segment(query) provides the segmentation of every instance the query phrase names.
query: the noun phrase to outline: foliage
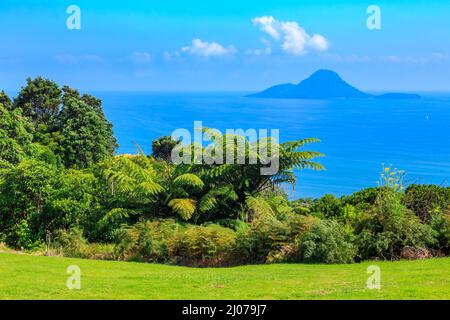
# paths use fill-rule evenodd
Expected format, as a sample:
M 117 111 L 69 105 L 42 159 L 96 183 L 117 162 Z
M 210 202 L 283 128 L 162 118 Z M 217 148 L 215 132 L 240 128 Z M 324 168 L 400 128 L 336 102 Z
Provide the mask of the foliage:
M 112 156 L 117 147 L 117 143 L 113 135 L 112 125 L 107 120 L 103 112 L 101 100 L 87 94 L 80 96 L 77 90 L 65 86 L 61 89 L 54 81 L 39 77 L 34 79 L 27 79 L 27 85 L 22 88 L 11 107 L 14 111 L 20 112 L 34 124 L 33 141 L 45 146 L 62 159 L 66 167 L 84 168 Z
M 22 88 L 18 96 L 14 99 L 13 108 L 16 109 L 21 109 L 24 116 L 28 117 L 37 125 L 39 124 L 50 125 L 58 113 L 62 97 L 62 92 L 58 85 L 54 81 L 42 78 L 41 76 L 34 79 L 28 78 L 26 86 Z
M 64 150 L 61 155 L 67 167 L 83 168 L 106 159 L 114 154 L 115 143 L 112 137 L 112 130 L 108 122 L 102 118 L 94 108 L 80 99 L 71 98 L 66 100 L 58 117 L 58 126 L 63 142 Z
M 230 229 L 213 224 L 202 226 L 196 226 L 192 225 L 186 226 L 181 225 L 170 219 L 165 220 L 145 221 L 138 222 L 132 227 L 126 227 L 122 229 L 119 235 L 115 250 L 117 257 L 121 259 L 154 262 L 174 263 L 178 264 L 194 266 L 218 266 L 230 263 L 233 254 L 235 239 L 235 233 Z
M 404 190 L 403 179 L 404 181 L 405 172 L 396 168 L 393 168 L 392 165 L 386 166 L 382 163 L 382 172 L 380 173 L 379 186 L 392 190 L 397 191 L 402 191 Z
M 0 90 L 0 105 L 1 105 L 8 110 L 11 110 L 12 101 L 11 100 L 7 94 L 2 90 L 1 92 Z
M 62 255 L 70 257 L 103 260 L 114 260 L 114 249 L 113 245 L 108 244 L 88 243 L 83 235 L 82 230 L 78 229 L 71 229 L 69 230 L 59 230 L 55 235 L 55 239 L 52 244 L 52 254 Z
M 176 167 L 168 163 L 152 160 L 143 155 L 137 156 L 119 156 L 114 159 L 111 167 L 106 168 L 104 171 L 105 176 L 110 184 L 112 194 L 118 194 L 124 198 L 124 204 L 127 208 L 140 207 L 146 208 L 153 216 L 160 215 L 164 216 L 170 213 L 175 213 L 185 220 L 190 220 L 197 210 L 197 201 L 196 197 L 189 197 L 191 194 L 195 196 L 204 186 L 203 182 L 197 175 L 187 172 L 184 167 L 180 166 Z
M 33 129 L 31 124 L 21 115 L 20 111 L 9 111 L 0 101 L 0 160 L 6 161 L 14 164 L 25 158 L 31 147 Z
M 23 246 L 23 237 L 30 238 L 34 241 L 42 239 L 49 224 L 40 220 L 41 216 L 44 212 L 45 207 L 58 184 L 59 179 L 58 174 L 55 168 L 44 162 L 32 159 L 23 161 L 16 166 L 1 170 L 0 173 L 0 197 L 1 227 L 7 235 L 7 243 L 14 247 L 18 247 Z M 31 242 L 27 240 L 26 243 L 31 245 Z
M 356 228 L 357 236 L 355 242 L 358 247 L 359 255 L 359 259 L 368 259 L 377 257 L 389 260 L 400 258 L 401 251 L 404 247 L 409 246 L 416 248 L 424 248 L 431 245 L 435 242 L 433 231 L 429 225 L 422 224 L 417 216 L 403 205 L 401 201 L 403 194 L 395 191 L 391 190 L 378 198 L 375 206 L 369 211 L 361 215 Z
M 214 224 L 210 224 L 205 226 L 190 226 L 186 228 L 184 232 L 180 234 L 177 240 L 175 253 L 179 264 L 185 265 L 202 266 L 221 266 L 231 264 L 233 259 L 234 247 L 236 239 L 235 231 Z
M 315 161 L 322 153 L 302 150 L 304 146 L 319 141 L 312 138 L 280 143 L 273 138 L 253 139 L 249 136 L 229 133 L 223 135 L 206 127 L 202 133 L 213 142 L 205 147 L 196 144 L 184 145 L 168 136 L 153 141 L 153 155 L 115 155 L 117 145 L 112 126 L 104 114 L 101 100 L 67 86 L 60 88 L 55 82 L 40 77 L 27 80 L 27 84 L 12 102 L 4 92 L 0 92 L 0 240 L 15 249 L 38 250 L 49 244 L 57 254 L 84 258 L 117 259 L 199 266 L 221 266 L 248 263 L 300 262 L 343 263 L 374 258 L 387 260 L 400 259 L 403 252 L 428 252 L 435 256 L 450 254 L 450 188 L 428 185 L 411 185 L 405 191 L 403 183 L 405 173 L 391 166 L 383 166 L 378 187 L 365 189 L 339 198 L 330 194 L 314 199 L 289 200 L 284 189 L 297 183 L 294 170 L 311 169 L 320 170 L 324 167 Z M 172 163 L 171 152 L 187 158 L 192 163 Z
M 341 200 L 330 194 L 327 194 L 322 197 L 316 200 L 312 205 L 310 209 L 311 213 L 316 213 L 326 218 L 339 218 L 342 214 L 343 206 Z
M 223 211 L 229 212 L 229 217 L 240 218 L 245 217 L 248 197 L 257 197 L 266 190 L 274 189 L 282 184 L 288 184 L 295 185 L 296 178 L 293 173 L 294 169 L 305 169 L 322 170 L 324 166 L 312 161 L 316 158 L 324 155 L 318 152 L 299 150 L 306 144 L 318 142 L 320 140 L 312 138 L 278 144 L 277 142 L 270 138 L 261 139 L 253 142 L 249 141 L 247 137 L 235 134 L 226 134 L 222 135 L 208 128 L 203 131 L 210 137 L 213 143 L 207 147 L 200 150 L 203 159 L 213 156 L 219 158 L 219 162 L 210 164 L 205 161 L 192 167 L 209 188 L 227 190 L 226 194 L 232 196 L 226 199 L 227 203 L 226 208 L 219 208 Z M 192 145 L 187 147 L 179 147 L 180 151 L 186 152 L 199 147 Z M 220 163 L 220 154 L 233 156 L 225 162 Z M 278 168 L 273 172 L 267 168 L 278 162 Z
M 450 204 L 450 188 L 441 187 L 436 185 L 420 185 L 412 184 L 406 189 L 404 202 L 407 208 L 411 210 L 423 221 L 429 221 L 434 213 L 444 212 Z
M 376 203 L 377 199 L 380 195 L 380 194 L 385 193 L 387 189 L 384 187 L 370 187 L 372 188 L 367 188 L 356 192 L 350 195 L 341 197 L 342 204 L 347 204 L 351 205 L 359 210 L 366 210 L 371 208 Z
M 300 257 L 300 260 L 309 263 L 349 263 L 353 261 L 356 251 L 349 236 L 338 222 L 331 220 L 323 220 L 311 227 L 311 230 L 298 237 L 297 244 Z
M 241 260 L 240 263 L 266 263 L 298 261 L 298 251 L 295 245 L 295 239 L 301 235 L 309 231 L 319 220 L 314 217 L 292 215 L 284 220 L 279 220 L 274 217 L 261 217 L 253 222 L 248 226 L 237 231 L 237 253 Z
M 435 232 L 436 243 L 435 248 L 439 250 L 442 250 L 444 254 L 448 255 L 450 252 L 450 205 L 447 210 L 443 213 L 434 213 L 431 217 L 430 225 Z
M 57 189 L 53 193 L 46 207 L 45 213 L 41 217 L 41 224 L 47 224 L 48 230 L 58 230 L 63 229 L 68 230 L 82 226 L 86 227 L 89 216 L 102 205 L 97 197 L 99 193 L 98 188 L 98 181 L 93 174 L 72 169 L 67 171 L 60 178 L 60 182 Z
M 176 146 L 180 144 L 180 142 L 181 141 L 172 139 L 172 137 L 168 136 L 164 136 L 157 139 L 152 142 L 152 155 L 154 158 L 163 160 L 167 162 L 171 162 L 172 151 Z

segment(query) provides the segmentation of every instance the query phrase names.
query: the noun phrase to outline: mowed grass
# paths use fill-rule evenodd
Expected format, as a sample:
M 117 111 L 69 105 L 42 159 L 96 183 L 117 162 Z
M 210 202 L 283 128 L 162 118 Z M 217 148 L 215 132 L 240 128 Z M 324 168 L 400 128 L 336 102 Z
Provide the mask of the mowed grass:
M 0 299 L 234 299 L 450 299 L 450 258 L 445 258 L 415 261 L 385 262 L 367 262 L 359 264 L 339 265 L 282 264 L 246 266 L 230 268 L 214 268 L 202 269 L 139 263 L 86 260 L 13 254 L 0 254 Z M 79 266 L 81 270 L 81 290 L 69 290 L 65 284 L 69 276 L 66 272 L 69 265 Z M 381 269 L 381 290 L 367 289 L 366 282 L 369 275 L 366 271 L 369 265 L 378 265 Z

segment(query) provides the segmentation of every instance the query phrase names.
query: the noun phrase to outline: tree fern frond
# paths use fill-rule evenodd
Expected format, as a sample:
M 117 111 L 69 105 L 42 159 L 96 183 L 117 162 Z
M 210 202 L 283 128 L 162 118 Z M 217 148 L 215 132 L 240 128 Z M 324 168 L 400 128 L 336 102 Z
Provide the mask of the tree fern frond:
M 261 197 L 257 197 L 249 196 L 246 199 L 246 205 L 248 209 L 252 214 L 255 219 L 265 217 L 272 217 L 274 216 L 274 212 L 270 204 Z
M 121 208 L 115 208 L 111 210 L 106 214 L 104 215 L 100 221 L 100 222 L 105 223 L 119 221 L 126 219 L 130 217 L 130 215 L 136 214 L 137 212 L 133 210 Z
M 172 199 L 168 204 L 168 206 L 172 208 L 175 212 L 179 214 L 181 218 L 187 221 L 188 220 L 192 217 L 196 210 L 196 201 L 192 199 L 188 199 L 186 198 L 184 199 Z
M 202 214 L 203 213 L 213 210 L 217 204 L 217 199 L 213 196 L 210 194 L 206 194 L 200 201 L 199 206 L 199 210 Z
M 287 151 L 294 151 L 299 148 L 305 145 L 305 144 L 316 143 L 321 142 L 321 140 L 316 138 L 305 138 L 305 139 L 294 141 L 286 142 L 281 144 L 282 147 Z
M 204 183 L 203 182 L 197 175 L 189 173 L 185 173 L 177 177 L 173 181 L 175 185 L 183 187 L 193 187 L 198 189 L 202 189 L 204 187 Z

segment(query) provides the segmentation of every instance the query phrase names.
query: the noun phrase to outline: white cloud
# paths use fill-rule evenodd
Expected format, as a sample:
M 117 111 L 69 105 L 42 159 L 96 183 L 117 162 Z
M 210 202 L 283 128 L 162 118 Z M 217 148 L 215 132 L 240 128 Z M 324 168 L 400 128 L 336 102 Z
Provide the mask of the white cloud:
M 296 21 L 287 21 L 285 22 L 277 20 L 271 16 L 263 16 L 252 19 L 252 23 L 260 28 L 260 30 L 271 36 L 274 40 L 282 42 L 281 46 L 284 51 L 290 54 L 297 55 L 305 55 L 309 50 L 320 51 L 326 51 L 330 45 L 328 40 L 324 36 L 317 34 L 309 35 Z
M 253 25 L 259 25 L 261 30 L 265 32 L 271 36 L 272 38 L 277 39 L 281 36 L 280 35 L 278 31 L 276 26 L 275 26 L 277 22 L 272 16 L 264 16 L 260 17 L 257 17 L 252 20 Z
M 209 56 L 221 56 L 236 53 L 236 49 L 232 45 L 225 47 L 220 44 L 215 42 L 211 42 L 203 41 L 200 39 L 194 39 L 191 46 L 182 47 L 181 51 L 188 53 L 192 55 L 196 55 L 208 57 Z
M 152 60 L 152 56 L 150 53 L 144 52 L 134 52 L 132 56 L 132 60 L 137 63 L 144 63 L 149 62 Z
M 327 39 L 321 35 L 317 34 L 314 34 L 310 39 L 310 43 L 309 43 L 312 48 L 318 51 L 326 51 L 329 47 L 329 43 Z

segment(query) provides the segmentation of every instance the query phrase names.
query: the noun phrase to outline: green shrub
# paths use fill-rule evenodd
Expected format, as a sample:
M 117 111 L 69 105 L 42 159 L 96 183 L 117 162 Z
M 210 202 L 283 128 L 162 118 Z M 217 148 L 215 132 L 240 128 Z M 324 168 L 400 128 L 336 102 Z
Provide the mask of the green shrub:
M 303 216 L 294 214 L 289 216 L 286 220 L 281 221 L 273 217 L 259 219 L 254 221 L 245 229 L 241 229 L 237 237 L 237 251 L 242 263 L 271 263 L 288 262 L 294 260 L 297 253 L 294 249 L 294 239 L 298 236 L 310 230 L 319 219 L 311 216 Z
M 275 213 L 276 218 L 280 220 L 285 220 L 290 218 L 294 212 L 294 210 L 290 205 L 286 195 L 276 195 L 271 197 L 270 196 L 267 200 L 267 201 L 271 206 L 273 209 Z
M 202 226 L 191 225 L 187 226 L 182 225 L 170 219 L 165 220 L 145 221 L 138 223 L 131 227 L 124 228 L 120 231 L 115 250 L 116 255 L 119 259 L 139 261 L 168 263 L 195 266 L 218 266 L 232 264 L 235 245 L 236 236 L 233 230 L 213 224 Z
M 352 244 L 349 236 L 338 222 L 333 220 L 322 220 L 314 225 L 311 230 L 300 236 L 297 241 L 298 250 L 300 261 L 311 263 L 352 263 L 355 256 L 356 250 Z
M 289 229 L 288 225 L 272 217 L 269 218 L 254 220 L 249 227 L 238 232 L 237 241 L 237 251 L 241 261 L 241 263 L 266 263 L 269 255 L 273 255 L 277 252 L 284 246 L 290 243 L 289 236 Z
M 35 250 L 44 248 L 44 242 L 35 235 L 31 229 L 27 220 L 21 220 L 13 225 L 9 230 L 5 238 L 6 243 L 18 249 L 31 250 Z
M 373 206 L 376 202 L 380 194 L 385 193 L 387 189 L 384 187 L 373 187 L 371 188 L 367 188 L 356 192 L 348 196 L 341 197 L 341 199 L 344 205 L 347 204 L 351 205 L 360 210 L 366 210 Z
M 311 212 L 311 208 L 314 201 L 312 198 L 307 198 L 303 199 L 298 199 L 290 202 L 290 206 L 292 207 L 295 214 L 302 215 L 309 215 Z
M 406 189 L 404 202 L 407 208 L 411 210 L 423 221 L 429 221 L 434 212 L 444 212 L 450 204 L 450 188 L 441 187 L 436 185 L 417 185 L 413 184 Z
M 437 242 L 435 248 L 444 252 L 442 253 L 449 254 L 450 252 L 450 205 L 446 212 L 442 213 L 434 213 L 431 217 L 430 225 L 437 235 L 435 235 Z
M 403 194 L 397 191 L 389 190 L 390 191 L 379 195 L 374 207 L 362 214 L 357 224 L 356 229 L 357 236 L 355 240 L 358 250 L 360 259 L 380 258 L 388 260 L 399 259 L 403 248 L 407 246 L 415 248 L 424 248 L 432 246 L 435 242 L 433 229 L 428 225 L 421 223 L 420 219 L 411 211 L 406 208 L 402 203 Z
M 51 246 L 51 252 L 58 255 L 62 255 L 68 257 L 103 260 L 110 260 L 114 259 L 114 246 L 110 244 L 88 243 L 83 235 L 82 230 L 78 229 L 72 229 L 68 231 L 64 230 L 60 230 L 55 234 L 55 238 Z
M 162 219 L 164 220 L 146 221 L 142 221 L 137 223 L 131 227 L 126 226 L 119 231 L 115 248 L 115 253 L 118 259 L 151 262 L 172 262 L 174 253 L 178 251 L 177 244 L 178 238 L 184 227 L 171 219 Z
M 176 251 L 171 254 L 175 254 L 176 262 L 183 265 L 200 266 L 220 266 L 233 264 L 233 256 L 236 239 L 236 234 L 230 229 L 222 227 L 218 225 L 211 224 L 206 226 L 190 226 L 186 228 L 184 232 L 179 234 Z
M 320 198 L 314 201 L 314 202 L 310 209 L 311 213 L 319 214 L 320 217 L 329 218 L 337 218 L 342 214 L 342 210 L 343 206 L 341 200 L 333 195 L 327 194 Z
M 64 230 L 60 230 L 56 232 L 54 241 L 52 247 L 58 252 L 65 256 L 70 257 L 79 258 L 83 258 L 83 249 L 87 244 L 87 243 L 82 234 L 82 230 L 78 229 L 73 229 L 68 231 Z
M 58 184 L 59 175 L 55 168 L 46 163 L 39 161 L 26 159 L 15 166 L 0 170 L 0 230 L 3 230 L 8 235 L 7 244 L 14 248 L 24 247 L 26 249 L 30 249 L 35 243 L 44 238 L 45 232 L 51 222 L 46 219 L 42 219 L 45 215 L 45 207 Z

